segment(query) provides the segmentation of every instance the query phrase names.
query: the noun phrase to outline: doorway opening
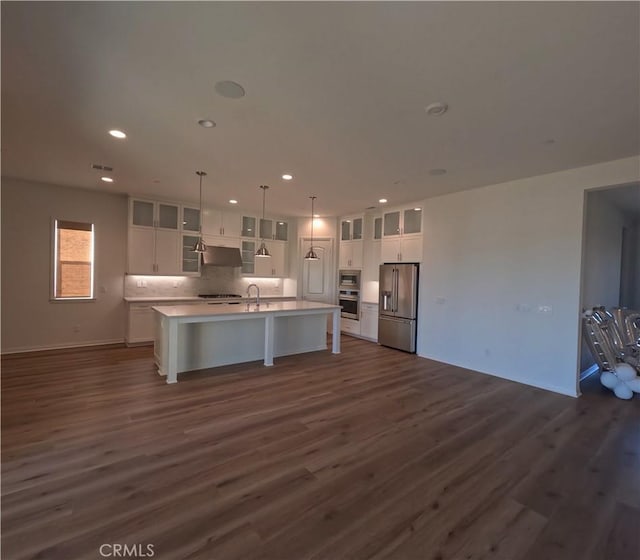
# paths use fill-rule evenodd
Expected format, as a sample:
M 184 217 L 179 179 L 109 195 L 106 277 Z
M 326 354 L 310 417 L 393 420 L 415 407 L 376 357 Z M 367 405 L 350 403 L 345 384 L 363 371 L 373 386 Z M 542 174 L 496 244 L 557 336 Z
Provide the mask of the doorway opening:
M 604 305 L 608 309 L 619 307 L 634 309 L 640 309 L 640 183 L 611 187 L 586 192 L 583 253 L 583 267 L 581 305 L 582 310 Z M 593 373 L 597 372 L 598 368 L 588 348 L 581 338 L 580 371 L 580 384 Z

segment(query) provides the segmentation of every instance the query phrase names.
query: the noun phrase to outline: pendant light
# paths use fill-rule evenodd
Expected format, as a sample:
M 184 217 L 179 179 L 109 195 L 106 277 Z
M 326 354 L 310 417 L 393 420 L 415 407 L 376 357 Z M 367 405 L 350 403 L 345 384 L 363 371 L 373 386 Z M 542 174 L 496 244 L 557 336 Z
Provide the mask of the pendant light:
M 199 236 L 198 241 L 194 244 L 193 251 L 197 253 L 204 253 L 207 249 L 206 245 L 203 240 L 202 233 L 202 182 L 203 176 L 207 176 L 207 173 L 203 171 L 196 171 L 196 173 L 199 177 L 200 193 L 199 218 Z
M 314 217 L 314 203 L 317 196 L 309 196 L 312 202 L 311 221 L 311 242 L 309 251 L 306 254 L 304 258 L 306 260 L 319 260 L 319 258 L 313 249 L 313 239 Z
M 271 257 L 271 256 L 264 242 L 264 237 L 263 239 L 261 235 L 261 244 L 255 254 L 256 257 Z M 263 193 L 262 219 L 263 222 L 265 219 L 265 205 L 266 191 L 269 187 L 265 185 L 260 185 L 260 189 L 262 189 Z M 262 233 L 262 228 L 260 223 L 260 233 Z

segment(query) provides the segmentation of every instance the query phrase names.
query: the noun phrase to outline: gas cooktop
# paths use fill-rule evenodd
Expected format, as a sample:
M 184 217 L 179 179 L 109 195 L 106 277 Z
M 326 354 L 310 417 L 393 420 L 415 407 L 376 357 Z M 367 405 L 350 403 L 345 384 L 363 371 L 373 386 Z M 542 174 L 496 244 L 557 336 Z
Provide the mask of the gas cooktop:
M 233 294 L 198 294 L 198 297 L 203 298 L 219 299 L 226 298 L 239 298 L 243 297 L 241 295 Z

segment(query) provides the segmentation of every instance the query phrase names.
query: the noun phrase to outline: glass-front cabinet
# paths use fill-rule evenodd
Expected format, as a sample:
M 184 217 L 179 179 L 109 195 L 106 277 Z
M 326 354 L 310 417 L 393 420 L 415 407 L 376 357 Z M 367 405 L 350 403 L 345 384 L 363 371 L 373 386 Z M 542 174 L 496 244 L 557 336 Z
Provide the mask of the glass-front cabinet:
M 242 216 L 241 227 L 241 237 L 249 237 L 256 238 L 256 218 L 252 216 Z
M 407 209 L 403 210 L 403 233 L 404 235 L 421 233 L 422 215 L 422 209 L 418 207 Z
M 421 234 L 422 214 L 422 209 L 418 207 L 406 208 L 408 209 L 390 211 L 383 214 L 383 236 L 386 237 L 404 235 L 417 234 Z
M 241 235 L 244 237 L 252 237 L 267 240 L 271 240 L 288 241 L 288 222 L 281 220 L 283 219 L 259 218 L 248 216 L 242 216 L 242 230 Z M 258 225 L 256 230 L 256 223 Z
M 349 217 L 341 220 L 340 232 L 341 234 L 341 241 L 359 240 L 363 239 L 363 217 Z
M 382 217 L 375 217 L 374 219 L 373 238 L 374 240 L 378 240 L 382 239 Z
M 241 267 L 242 274 L 247 274 L 251 275 L 254 274 L 255 266 L 255 257 L 256 245 L 255 241 L 247 241 L 243 240 L 241 243 L 241 247 L 242 269 Z
M 200 213 L 199 209 L 183 206 L 182 209 L 182 231 L 198 232 L 200 227 Z
M 386 212 L 383 217 L 383 232 L 385 237 L 400 235 L 401 231 L 400 226 L 400 211 Z
M 198 236 L 190 235 L 182 235 L 182 264 L 181 269 L 183 273 L 187 274 L 198 273 L 200 270 L 200 254 L 193 251 L 195 244 L 198 240 Z

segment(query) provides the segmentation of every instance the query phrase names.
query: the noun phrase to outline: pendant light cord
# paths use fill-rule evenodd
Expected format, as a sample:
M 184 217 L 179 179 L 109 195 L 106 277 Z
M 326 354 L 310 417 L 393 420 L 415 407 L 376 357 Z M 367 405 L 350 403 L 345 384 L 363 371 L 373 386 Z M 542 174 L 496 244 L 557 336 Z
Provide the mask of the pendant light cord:
M 313 251 L 313 246 L 314 226 L 314 208 L 315 196 L 311 196 L 312 203 L 311 224 L 311 243 L 310 250 Z

